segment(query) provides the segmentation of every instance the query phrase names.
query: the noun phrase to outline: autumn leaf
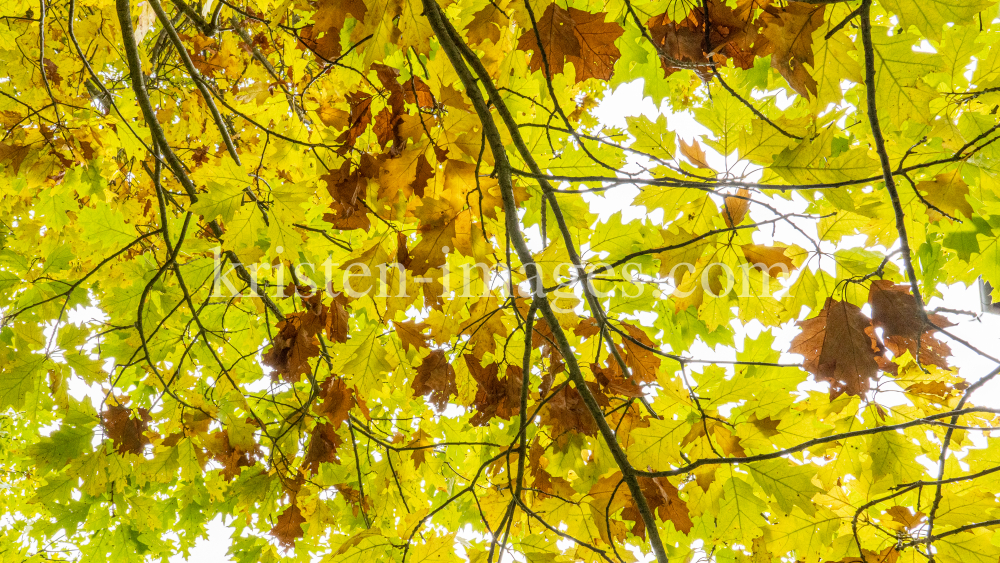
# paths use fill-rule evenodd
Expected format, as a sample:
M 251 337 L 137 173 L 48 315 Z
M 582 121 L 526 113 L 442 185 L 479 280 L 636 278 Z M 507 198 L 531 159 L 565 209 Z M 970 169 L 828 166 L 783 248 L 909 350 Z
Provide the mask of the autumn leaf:
M 805 356 L 803 367 L 815 376 L 816 380 L 830 383 L 832 398 L 844 393 L 851 395 L 861 395 L 867 392 L 879 368 L 876 358 L 879 350 L 871 320 L 862 313 L 860 308 L 850 303 L 828 298 L 823 308 L 817 316 L 797 323 L 803 331 L 792 340 L 790 351 Z
M 368 181 L 375 168 L 375 162 L 369 157 L 362 157 L 359 167 L 353 167 L 349 161 L 345 161 L 341 168 L 332 171 L 321 177 L 326 182 L 328 191 L 333 200 L 330 206 L 331 212 L 324 215 L 324 219 L 339 229 L 356 229 L 367 230 L 371 224 L 364 202 L 367 193 Z
M 474 403 L 477 412 L 470 420 L 471 424 L 478 426 L 486 424 L 494 417 L 509 419 L 520 411 L 521 370 L 513 366 L 508 366 L 503 377 L 498 377 L 500 367 L 497 363 L 492 363 L 486 366 L 481 366 L 478 359 L 468 354 L 463 357 L 470 373 L 478 385 Z M 446 367 L 445 372 L 438 376 L 447 381 L 448 375 Z
M 690 144 L 686 143 L 683 139 L 679 139 L 679 146 L 681 154 L 684 155 L 687 160 L 699 168 L 712 170 L 712 167 L 708 164 L 706 154 L 699 144 L 696 139 L 693 139 Z
M 311 368 L 308 360 L 319 355 L 319 348 L 315 333 L 318 326 L 310 326 L 308 314 L 291 314 L 278 324 L 278 334 L 274 337 L 273 344 L 263 358 L 264 363 L 275 370 L 275 379 L 279 377 L 293 381 L 298 381 L 300 377 L 311 372 Z
M 318 8 L 313 16 L 314 23 L 303 28 L 299 35 L 299 40 L 319 57 L 329 60 L 334 59 L 341 54 L 340 33 L 349 15 L 358 21 L 364 21 L 368 9 L 363 0 L 333 1 L 326 0 L 318 3 Z
M 936 338 L 930 324 L 922 326 L 923 322 L 920 308 L 907 285 L 895 284 L 887 280 L 873 280 L 870 287 L 868 301 L 871 306 L 874 327 L 882 330 L 882 339 L 887 347 L 897 357 L 908 351 L 922 363 L 931 364 L 945 369 L 949 367 L 946 358 L 952 354 L 949 346 Z M 938 314 L 929 314 L 927 320 L 935 326 L 943 328 L 953 325 L 946 318 Z
M 372 122 L 372 114 L 371 105 L 373 99 L 371 95 L 361 92 L 355 92 L 347 94 L 347 98 L 350 108 L 348 126 L 346 130 L 338 137 L 336 142 L 340 143 L 342 147 L 339 152 L 346 154 L 354 145 L 356 141 L 365 131 Z
M 499 43 L 501 35 L 502 29 L 507 27 L 508 17 L 505 13 L 503 7 L 504 2 L 491 2 L 474 14 L 473 18 L 468 27 L 468 39 L 471 44 L 479 44 L 488 39 L 495 45 Z
M 552 433 L 561 443 L 565 443 L 569 433 L 580 433 L 593 436 L 597 434 L 599 429 L 595 420 L 587 408 L 579 391 L 573 386 L 565 385 L 558 390 L 548 401 L 541 411 L 541 417 L 542 423 L 552 428 Z M 591 392 L 598 399 L 598 403 L 605 407 L 610 404 L 608 400 L 600 391 L 598 384 L 593 382 L 587 382 Z
M 106 434 L 110 439 L 119 453 L 141 454 L 145 446 L 150 443 L 145 433 L 148 429 L 148 424 L 152 419 L 147 409 L 138 408 L 134 417 L 131 409 L 117 405 L 108 405 L 106 409 L 101 413 L 102 423 Z
M 952 172 L 935 175 L 934 181 L 922 181 L 916 184 L 916 189 L 925 195 L 926 199 L 937 209 L 928 209 L 928 214 L 933 222 L 941 219 L 941 211 L 954 218 L 972 218 L 973 210 L 971 205 L 966 198 L 969 193 L 969 185 L 961 178 L 960 168 Z
M 773 268 L 777 267 L 784 274 L 789 273 L 796 268 L 792 258 L 787 255 L 787 248 L 762 245 L 746 244 L 741 246 L 741 249 L 747 262 L 757 269 L 770 275 Z
M 279 515 L 275 524 L 269 533 L 281 544 L 286 547 L 290 547 L 294 546 L 296 540 L 302 537 L 304 533 L 302 526 L 306 521 L 301 512 L 297 504 L 293 503 Z
M 322 400 L 317 409 L 317 413 L 325 416 L 336 429 L 349 418 L 349 413 L 354 403 L 353 392 L 348 389 L 342 378 L 332 377 L 325 381 L 321 388 L 319 396 Z
M 750 199 L 750 191 L 744 188 L 739 188 L 734 196 L 726 196 L 724 199 L 724 207 L 723 218 L 727 226 L 731 228 L 740 224 L 746 215 L 749 207 Z
M 441 350 L 432 350 L 418 367 L 416 375 L 412 383 L 414 394 L 418 396 L 430 396 L 430 400 L 438 410 L 442 410 L 447 406 L 449 398 L 457 394 L 457 389 L 455 379 L 455 371 L 447 360 L 445 353 Z
M 605 22 L 607 14 L 602 12 L 594 14 L 573 8 L 566 10 L 553 3 L 548 6 L 538 21 L 537 34 L 531 29 L 522 32 L 518 42 L 518 50 L 534 51 L 528 67 L 533 71 L 542 70 L 542 51 L 548 63 L 547 74 L 561 74 L 565 63 L 572 63 L 576 71 L 576 81 L 581 82 L 590 78 L 610 79 L 616 62 L 621 55 L 614 43 L 625 32 L 617 23 Z
M 812 41 L 812 33 L 824 23 L 825 6 L 802 3 L 793 3 L 783 8 L 769 7 L 761 18 L 763 25 L 761 34 L 763 41 L 756 46 L 758 56 L 771 55 L 772 66 L 787 80 L 789 85 L 802 96 L 808 97 L 817 95 L 817 84 L 805 66 L 814 67 L 814 57 Z
M 334 424 L 321 422 L 313 428 L 306 453 L 302 461 L 303 466 L 309 469 L 311 473 L 315 474 L 319 472 L 321 463 L 341 463 L 336 452 L 343 442 Z
M 661 64 L 668 75 L 681 67 L 677 63 L 705 65 L 695 71 L 705 78 L 710 76 L 708 69 L 710 63 L 724 64 L 730 57 L 738 67 L 747 69 L 752 67 L 755 56 L 752 46 L 759 32 L 760 25 L 754 13 L 757 6 L 756 2 L 742 2 L 734 9 L 722 2 L 712 0 L 699 5 L 676 2 L 668 11 L 649 20 L 647 26 L 654 44 L 662 55 Z M 706 5 L 708 10 L 707 19 L 705 12 Z
M 346 297 L 341 294 L 335 297 L 329 306 L 322 304 L 323 293 L 317 292 L 303 298 L 303 303 L 306 307 L 306 311 L 289 313 L 284 319 L 277 324 L 278 333 L 274 337 L 272 347 L 263 355 L 263 363 L 276 370 L 272 378 L 281 378 L 291 381 L 298 381 L 301 376 L 311 373 L 309 359 L 320 355 L 319 343 L 316 335 L 325 330 L 328 338 L 335 342 L 346 342 L 347 324 Z
M 232 439 L 229 428 L 220 431 L 211 433 L 203 442 L 215 461 L 222 466 L 221 476 L 227 481 L 231 481 L 239 475 L 244 467 L 251 467 L 256 464 L 258 458 L 261 454 L 258 444 L 251 439 L 249 443 L 233 443 L 240 441 Z

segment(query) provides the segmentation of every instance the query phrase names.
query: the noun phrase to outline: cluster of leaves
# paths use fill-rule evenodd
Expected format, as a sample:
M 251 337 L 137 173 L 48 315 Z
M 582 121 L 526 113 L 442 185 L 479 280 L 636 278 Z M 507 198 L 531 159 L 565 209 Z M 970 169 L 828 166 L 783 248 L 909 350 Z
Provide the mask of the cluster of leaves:
M 994 0 L 842 1 L 701 0 L 216 0 L 193 6 L 185 0 L 7 0 L 0 21 L 0 336 L 0 560 L 154 560 L 186 553 L 219 516 L 235 531 L 229 553 L 234 561 L 632 561 L 640 551 L 665 561 L 997 562 L 997 409 L 974 406 L 974 393 L 1000 372 L 957 374 L 951 354 L 992 356 L 951 335 L 949 319 L 924 307 L 943 284 L 1000 283 L 1000 29 Z M 708 133 L 678 140 L 671 117 L 630 116 L 621 129 L 599 121 L 597 108 L 610 91 L 638 79 L 656 106 L 692 116 Z M 799 325 L 790 349 L 803 363 L 783 359 L 777 329 Z M 720 264 L 745 275 L 730 292 Z M 631 206 L 600 221 L 592 208 Z M 698 358 L 709 347 L 731 360 Z

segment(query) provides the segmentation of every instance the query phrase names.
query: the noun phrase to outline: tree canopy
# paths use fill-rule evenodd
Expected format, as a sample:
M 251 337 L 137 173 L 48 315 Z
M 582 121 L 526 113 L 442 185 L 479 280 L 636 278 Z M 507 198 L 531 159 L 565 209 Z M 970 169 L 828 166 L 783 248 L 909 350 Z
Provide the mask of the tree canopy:
M 1000 450 L 995 442 L 999 410 L 977 394 L 1000 370 L 957 370 L 963 356 L 1000 366 L 996 349 L 979 349 L 952 329 L 979 313 L 928 307 L 947 285 L 1000 284 L 1000 23 L 995 0 L 205 0 L 4 0 L 0 22 L 0 461 L 0 561 L 153 561 L 186 554 L 218 517 L 233 529 L 232 561 L 719 562 L 996 563 L 1000 557 Z M 622 128 L 601 118 L 602 103 L 620 86 L 638 81 L 660 114 L 628 116 Z M 679 126 L 694 118 L 704 133 Z

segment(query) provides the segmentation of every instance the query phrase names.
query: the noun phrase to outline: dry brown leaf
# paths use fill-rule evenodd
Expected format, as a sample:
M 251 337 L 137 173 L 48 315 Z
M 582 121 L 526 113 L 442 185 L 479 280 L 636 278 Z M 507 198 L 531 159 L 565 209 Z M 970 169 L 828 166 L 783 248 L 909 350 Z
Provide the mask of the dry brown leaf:
M 470 423 L 477 426 L 487 425 L 492 418 L 497 417 L 509 419 L 520 411 L 520 399 L 521 373 L 519 368 L 512 366 L 508 366 L 505 375 L 502 379 L 498 377 L 499 365 L 494 362 L 485 367 L 481 366 L 479 360 L 469 353 L 463 356 L 470 373 L 476 381 L 478 385 L 477 393 L 473 404 L 476 408 L 476 414 L 470 419 Z
M 294 546 L 295 540 L 303 536 L 303 531 L 302 526 L 306 521 L 297 505 L 294 501 L 278 518 L 276 523 L 269 533 L 276 538 L 279 543 L 289 548 Z
M 804 65 L 815 66 L 812 42 L 812 33 L 824 23 L 825 6 L 801 2 L 791 2 L 787 6 L 779 8 L 772 6 L 767 9 L 761 19 L 764 25 L 761 34 L 765 41 L 758 42 L 756 55 L 762 57 L 771 54 L 772 67 L 779 71 L 793 89 L 801 95 L 807 97 L 817 95 L 817 84 Z
M 872 308 L 872 318 L 875 327 L 882 329 L 882 338 L 886 346 L 897 357 L 908 351 L 916 358 L 918 347 L 916 341 L 920 340 L 919 359 L 921 363 L 935 365 L 944 369 L 948 369 L 947 357 L 951 354 L 950 348 L 934 336 L 934 330 L 928 326 L 921 328 L 921 320 L 919 306 L 911 293 L 908 285 L 895 284 L 887 280 L 874 280 L 870 287 L 868 301 Z M 943 328 L 952 325 L 944 316 L 932 314 L 927 317 L 932 324 Z
M 613 73 L 614 65 L 621 55 L 614 43 L 625 31 L 615 22 L 605 22 L 607 14 L 603 12 L 594 14 L 573 8 L 566 10 L 552 2 L 537 21 L 537 37 L 535 30 L 527 29 L 522 32 L 517 45 L 519 50 L 534 52 L 528 65 L 532 72 L 542 69 L 541 48 L 545 51 L 549 75 L 563 73 L 565 63 L 572 63 L 576 71 L 576 81 L 581 82 L 589 78 L 610 79 Z M 539 50 L 539 37 L 542 42 Z
M 148 423 L 152 419 L 147 410 L 139 407 L 136 412 L 137 416 L 133 418 L 131 409 L 123 406 L 109 405 L 101 414 L 102 422 L 106 435 L 111 439 L 116 451 L 122 454 L 126 453 L 141 454 L 145 446 L 150 443 L 145 433 L 148 429 Z
M 455 376 L 455 371 L 448 361 L 443 350 L 432 350 L 417 368 L 417 373 L 412 382 L 412 387 L 415 396 L 425 396 L 430 395 L 430 401 L 439 411 L 446 408 L 450 397 L 458 394 Z
M 797 323 L 803 331 L 791 341 L 790 352 L 805 356 L 804 369 L 814 375 L 817 381 L 830 382 L 832 398 L 844 393 L 851 395 L 861 395 L 869 390 L 871 381 L 877 374 L 879 365 L 876 360 L 879 350 L 871 320 L 863 314 L 858 306 L 828 298 L 818 316 Z

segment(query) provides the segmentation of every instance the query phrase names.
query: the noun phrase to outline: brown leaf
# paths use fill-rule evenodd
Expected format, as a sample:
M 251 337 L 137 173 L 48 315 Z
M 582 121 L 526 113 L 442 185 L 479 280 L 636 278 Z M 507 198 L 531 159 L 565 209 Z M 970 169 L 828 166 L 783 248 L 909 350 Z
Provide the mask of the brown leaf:
M 793 89 L 801 95 L 807 97 L 817 95 L 817 84 L 804 65 L 815 66 L 812 44 L 812 33 L 824 23 L 825 6 L 800 2 L 793 2 L 782 8 L 769 6 L 761 18 L 763 25 L 762 36 L 763 40 L 756 46 L 757 56 L 771 55 L 772 67 L 779 71 Z
M 504 379 L 498 378 L 499 364 L 493 363 L 483 367 L 478 360 L 472 354 L 467 354 L 463 357 L 471 374 L 478 384 L 477 393 L 474 402 L 477 412 L 471 419 L 470 423 L 477 426 L 487 425 L 492 418 L 499 417 L 508 420 L 520 411 L 520 398 L 521 376 L 520 369 L 513 366 L 508 366 Z
M 276 523 L 270 532 L 280 543 L 286 547 L 290 548 L 294 546 L 295 540 L 303 536 L 303 531 L 302 526 L 306 521 L 297 505 L 294 501 L 278 518 Z
M 345 296 L 339 295 L 332 301 L 329 307 L 321 303 L 322 294 L 318 292 L 302 299 L 307 310 L 287 314 L 284 320 L 278 322 L 277 327 L 279 333 L 275 335 L 271 348 L 263 355 L 263 363 L 275 369 L 275 379 L 279 377 L 289 381 L 298 381 L 301 375 L 308 374 L 311 370 L 308 360 L 319 355 L 319 347 L 316 335 L 325 329 L 330 340 L 345 343 L 348 329 Z M 297 288 L 291 287 L 292 293 Z
M 340 464 L 336 451 L 343 442 L 334 426 L 325 422 L 320 422 L 311 430 L 309 445 L 302 462 L 303 467 L 308 468 L 314 475 L 318 472 L 321 463 L 329 463 Z
M 536 439 L 532 444 L 529 449 L 528 465 L 530 473 L 533 479 L 533 487 L 548 494 L 569 497 L 573 496 L 575 493 L 570 482 L 561 477 L 551 475 L 546 469 L 548 465 L 548 459 L 543 456 L 545 450 Z
M 886 511 L 892 521 L 901 526 L 903 530 L 915 530 L 920 526 L 925 516 L 923 512 L 918 511 L 914 513 L 911 508 L 897 505 L 889 508 Z
M 872 308 L 872 317 L 874 326 L 882 330 L 882 338 L 886 346 L 897 357 L 908 351 L 916 358 L 918 349 L 917 341 L 920 341 L 919 358 L 922 363 L 935 365 L 944 369 L 948 369 L 947 357 L 951 354 L 950 348 L 934 336 L 934 330 L 927 326 L 921 328 L 921 322 L 919 306 L 912 294 L 908 285 L 895 284 L 887 280 L 874 280 L 870 287 L 868 301 Z M 953 325 L 945 317 L 932 313 L 927 319 L 936 326 L 945 327 Z
M 423 198 L 414 213 L 421 221 L 420 231 L 421 239 L 410 252 L 411 263 L 410 270 L 413 275 L 421 276 L 429 270 L 444 265 L 446 261 L 446 253 L 453 251 L 456 245 L 456 212 L 449 202 L 437 199 Z
M 706 3 L 708 8 L 708 30 L 707 45 L 705 32 L 706 22 L 704 7 L 700 5 L 693 8 L 686 17 L 676 22 L 671 20 L 667 12 L 650 19 L 647 24 L 653 42 L 661 54 L 661 63 L 667 75 L 679 69 L 671 64 L 675 61 L 707 65 L 695 71 L 705 79 L 711 76 L 708 67 L 709 63 L 724 65 L 728 59 L 733 59 L 735 66 L 745 69 L 752 68 L 755 55 L 752 46 L 759 33 L 760 23 L 753 18 L 757 9 L 767 5 L 768 1 L 752 0 L 739 2 L 735 10 L 721 0 L 710 0 Z
M 424 323 L 409 321 L 403 322 L 393 322 L 395 330 L 403 346 L 404 350 L 411 349 L 415 350 L 428 347 L 428 340 L 422 331 L 428 326 Z
M 102 423 L 106 434 L 112 441 L 117 451 L 122 454 L 128 453 L 141 454 L 145 446 L 150 443 L 148 439 L 144 434 L 148 429 L 148 423 L 151 419 L 147 409 L 137 408 L 137 418 L 133 418 L 131 409 L 123 406 L 108 405 L 105 411 L 101 413 Z
M 869 390 L 871 381 L 876 375 L 879 368 L 875 358 L 879 351 L 871 321 L 853 304 L 828 298 L 818 316 L 797 323 L 803 331 L 792 340 L 790 351 L 805 356 L 803 367 L 815 376 L 818 381 L 830 382 L 832 398 L 844 393 L 851 395 L 861 395 Z
M 638 398 L 645 395 L 644 391 L 636 382 L 631 379 L 627 379 L 622 376 L 621 371 L 612 357 L 611 359 L 612 367 L 604 368 L 596 364 L 591 363 L 591 370 L 594 374 L 598 382 L 606 394 L 616 395 L 620 395 L 632 398 Z
M 342 155 L 347 154 L 354 145 L 356 139 L 363 134 L 372 121 L 371 103 L 373 99 L 371 95 L 363 92 L 355 92 L 347 94 L 347 99 L 350 106 L 350 111 L 348 127 L 335 141 L 343 146 L 336 152 Z
M 421 198 L 424 197 L 425 190 L 430 180 L 435 175 L 435 169 L 428 161 L 425 156 L 421 155 L 418 159 L 415 177 L 411 185 L 414 194 Z
M 724 198 L 725 209 L 723 215 L 726 225 L 730 228 L 740 224 L 746 215 L 750 202 L 749 198 L 750 192 L 745 188 L 739 188 L 734 196 L 728 196 Z
M 255 443 L 253 448 L 249 450 L 244 449 L 232 443 L 228 430 L 224 429 L 210 434 L 202 442 L 212 455 L 212 458 L 222 465 L 221 474 L 226 481 L 230 481 L 239 475 L 243 467 L 255 466 L 257 458 L 260 454 L 259 448 Z
M 282 378 L 288 381 L 297 382 L 301 376 L 311 372 L 311 368 L 308 362 L 309 358 L 318 357 L 320 349 L 314 333 L 303 328 L 303 313 L 290 313 L 277 325 L 278 331 L 273 340 L 272 347 L 263 355 L 263 363 L 276 371 L 274 379 Z
M 532 336 L 532 346 L 540 351 L 541 357 L 548 362 L 548 369 L 542 374 L 542 383 L 539 391 L 543 394 L 547 394 L 555 377 L 565 369 L 565 365 L 562 355 L 557 346 L 555 337 L 545 318 L 538 318 L 533 325 Z
M 323 0 L 318 3 L 318 8 L 313 15 L 314 24 L 304 27 L 298 34 L 302 44 L 314 52 L 318 57 L 326 59 L 333 59 L 341 54 L 340 32 L 348 15 L 352 16 L 359 21 L 363 21 L 367 12 L 367 7 L 363 0 Z
M 434 443 L 429 436 L 421 427 L 414 435 L 412 440 L 406 443 L 406 447 L 419 449 L 411 450 L 415 468 L 419 468 L 422 464 L 426 462 L 428 457 L 433 454 L 433 447 L 427 447 Z
M 596 422 L 585 404 L 579 391 L 573 385 L 565 385 L 556 392 L 540 411 L 541 424 L 551 427 L 558 443 L 568 433 L 572 432 L 595 436 L 599 430 Z M 597 400 L 600 406 L 605 407 L 611 405 L 606 396 L 601 391 L 598 383 L 587 381 L 588 387 Z
M 426 109 L 432 109 L 436 107 L 437 103 L 428 85 L 418 77 L 414 76 L 410 80 L 406 82 L 403 88 L 404 99 L 407 103 L 416 104 L 419 108 Z
M 601 12 L 595 14 L 572 8 L 565 10 L 552 2 L 537 21 L 537 31 L 527 28 L 520 36 L 517 47 L 521 50 L 534 52 L 528 65 L 532 72 L 542 69 L 541 50 L 544 50 L 550 75 L 564 72 L 564 63 L 572 63 L 576 71 L 576 81 L 581 82 L 589 78 L 610 79 L 613 73 L 614 63 L 622 56 L 614 43 L 625 31 L 615 22 L 605 22 L 608 13 Z M 539 49 L 539 37 L 542 42 Z
M 327 183 L 327 189 L 333 200 L 330 206 L 331 212 L 324 214 L 323 219 L 329 222 L 336 228 L 341 230 L 360 229 L 367 231 L 371 225 L 368 214 L 363 202 L 367 195 L 368 181 L 377 173 L 375 160 L 369 155 L 365 154 L 360 158 L 358 167 L 353 167 L 348 159 L 337 169 L 332 170 L 320 178 Z
M 663 522 L 669 521 L 673 523 L 676 530 L 686 534 L 690 532 L 693 524 L 689 516 L 689 511 L 686 503 L 679 498 L 678 489 L 671 484 L 666 478 L 659 478 L 639 477 L 639 485 L 651 508 Z M 637 506 L 633 504 L 622 511 L 622 518 L 634 521 L 633 534 L 639 537 L 645 537 L 645 527 Z
M 352 392 L 341 377 L 329 377 L 320 388 L 319 397 L 323 400 L 316 408 L 317 414 L 325 416 L 336 429 L 348 419 L 350 410 L 355 402 Z
M 343 294 L 338 294 L 325 309 L 325 321 L 324 326 L 327 337 L 331 341 L 343 343 L 346 342 L 349 329 L 348 320 L 349 316 L 347 310 L 347 297 Z
M 704 44 L 704 32 L 698 28 L 696 23 L 685 20 L 679 23 L 671 21 L 666 13 L 650 19 L 647 24 L 653 43 L 661 54 L 661 62 L 667 76 L 678 69 L 669 64 L 673 61 L 708 65 L 709 61 L 703 50 Z
M 445 409 L 451 396 L 458 393 L 455 376 L 455 371 L 448 361 L 443 350 L 432 350 L 429 355 L 425 358 L 417 369 L 417 374 L 412 383 L 412 387 L 415 395 L 420 396 L 430 395 L 430 400 L 439 411 Z
M 389 95 L 386 101 L 386 107 L 376 116 L 373 130 L 380 145 L 385 148 L 390 142 L 394 143 L 389 156 L 397 156 L 402 149 L 404 142 L 400 135 L 400 128 L 402 117 L 405 113 L 404 104 L 406 97 L 402 88 L 398 81 L 399 71 L 391 67 L 380 64 L 373 64 L 372 67 L 376 72 L 378 78 Z
M 631 371 L 631 378 L 637 382 L 646 383 L 657 381 L 657 372 L 661 364 L 662 359 L 649 348 L 658 349 L 657 345 L 652 341 L 642 329 L 627 323 L 621 323 L 621 326 L 633 340 L 623 339 L 622 346 L 625 351 L 624 358 L 626 365 Z
M 687 144 L 682 138 L 679 141 L 679 145 L 680 151 L 686 158 L 692 164 L 700 168 L 711 170 L 713 168 L 708 164 L 706 154 L 696 139 L 692 140 L 691 144 Z
M 605 514 L 614 514 L 621 509 L 621 519 L 632 522 L 632 534 L 641 538 L 647 537 L 645 523 L 629 489 L 621 483 L 622 477 L 619 471 L 597 481 L 588 494 L 594 499 L 591 507 L 597 514 L 598 525 L 603 538 L 613 532 L 603 528 Z M 639 487 L 651 510 L 664 522 L 670 521 L 676 530 L 686 534 L 690 532 L 693 526 L 687 505 L 679 496 L 678 490 L 665 478 L 638 477 Z M 612 533 L 620 541 L 624 540 L 624 530 L 617 530 Z M 617 485 L 617 492 L 612 495 Z

